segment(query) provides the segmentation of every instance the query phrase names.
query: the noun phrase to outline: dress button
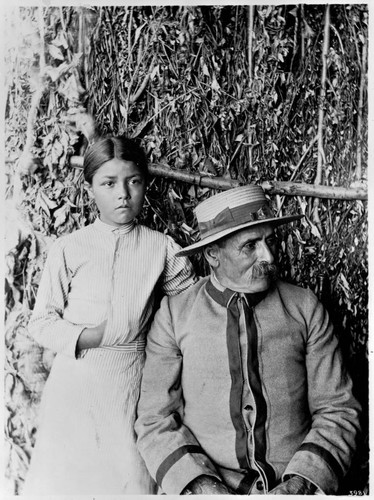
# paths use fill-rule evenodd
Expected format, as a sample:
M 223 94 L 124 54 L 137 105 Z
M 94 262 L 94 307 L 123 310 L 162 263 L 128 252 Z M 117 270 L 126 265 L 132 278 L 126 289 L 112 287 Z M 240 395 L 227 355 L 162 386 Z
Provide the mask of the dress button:
M 263 482 L 262 481 L 258 481 L 256 484 L 257 489 L 260 491 L 262 491 L 264 488 Z
M 254 408 L 250 405 L 246 405 L 244 408 L 244 410 L 248 411 L 252 411 L 253 409 Z

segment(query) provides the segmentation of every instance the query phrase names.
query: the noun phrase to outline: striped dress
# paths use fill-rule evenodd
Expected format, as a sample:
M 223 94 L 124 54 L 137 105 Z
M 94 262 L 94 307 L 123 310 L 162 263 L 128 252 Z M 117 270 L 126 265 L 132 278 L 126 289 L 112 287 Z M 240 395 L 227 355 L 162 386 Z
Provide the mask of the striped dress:
M 134 422 L 144 359 L 144 347 L 155 304 L 161 294 L 173 295 L 183 291 L 196 281 L 189 260 L 174 257 L 180 247 L 169 237 L 140 225 L 131 223 L 118 228 L 106 224 L 97 219 L 93 224 L 61 238 L 53 244 L 46 262 L 29 328 L 30 332 L 39 343 L 57 353 L 43 393 L 36 444 L 22 494 L 38 495 L 42 494 L 79 495 L 154 493 L 154 485 L 135 447 Z M 107 325 L 100 347 L 84 350 L 77 355 L 76 346 L 78 338 L 84 328 L 98 325 L 106 319 Z

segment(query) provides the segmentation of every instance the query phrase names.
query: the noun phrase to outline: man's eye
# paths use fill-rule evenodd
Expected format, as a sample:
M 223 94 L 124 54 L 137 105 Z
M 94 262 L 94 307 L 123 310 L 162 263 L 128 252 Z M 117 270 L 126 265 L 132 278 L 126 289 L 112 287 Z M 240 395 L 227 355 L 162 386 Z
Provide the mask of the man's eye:
M 275 238 L 271 238 L 267 239 L 267 245 L 272 246 L 273 246 L 277 243 L 276 242 Z
M 130 181 L 131 182 L 129 183 L 134 185 L 135 183 L 135 185 L 143 183 L 142 182 L 142 180 L 140 179 L 133 179 Z
M 253 250 L 256 246 L 256 242 L 249 242 L 247 243 L 246 243 L 245 247 L 251 250 Z

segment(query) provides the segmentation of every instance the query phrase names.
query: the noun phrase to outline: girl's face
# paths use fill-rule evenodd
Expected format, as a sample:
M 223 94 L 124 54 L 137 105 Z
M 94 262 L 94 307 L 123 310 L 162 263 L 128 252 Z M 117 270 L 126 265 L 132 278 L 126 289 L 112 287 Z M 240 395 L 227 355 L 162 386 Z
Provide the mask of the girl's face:
M 121 160 L 115 158 L 104 163 L 95 173 L 92 180 L 91 189 L 100 213 L 100 219 L 107 224 L 118 227 L 131 221 L 139 214 L 142 208 L 145 196 L 146 184 L 144 176 L 139 168 L 134 162 Z

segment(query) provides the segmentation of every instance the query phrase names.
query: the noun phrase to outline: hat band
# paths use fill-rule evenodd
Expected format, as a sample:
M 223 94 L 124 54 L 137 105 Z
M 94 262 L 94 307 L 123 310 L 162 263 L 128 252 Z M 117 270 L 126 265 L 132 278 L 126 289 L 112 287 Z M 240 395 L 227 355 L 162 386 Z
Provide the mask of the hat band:
M 200 238 L 201 240 L 207 237 L 218 233 L 227 229 L 247 223 L 262 220 L 266 220 L 274 217 L 274 213 L 266 201 L 257 211 L 253 211 L 253 203 L 251 203 L 232 208 L 227 208 L 222 211 L 213 219 L 203 222 L 199 222 Z

